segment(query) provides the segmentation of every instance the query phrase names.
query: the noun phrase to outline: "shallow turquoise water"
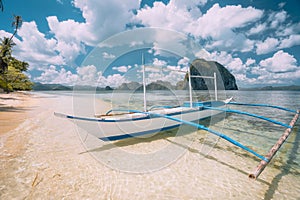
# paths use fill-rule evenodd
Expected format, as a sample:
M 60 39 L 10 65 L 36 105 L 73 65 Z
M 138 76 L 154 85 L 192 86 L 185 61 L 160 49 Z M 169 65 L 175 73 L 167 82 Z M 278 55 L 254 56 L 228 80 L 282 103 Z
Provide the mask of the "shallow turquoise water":
M 235 188 L 240 184 L 239 187 L 246 188 L 244 191 L 260 192 L 255 195 L 255 199 L 281 199 L 284 197 L 291 199 L 299 199 L 300 165 L 300 121 L 299 119 L 290 136 L 267 167 L 261 176 L 257 185 L 253 184 L 247 188 L 249 183 L 243 179 L 238 180 L 229 184 L 228 193 L 232 193 L 237 192 Z M 218 121 L 217 119 L 201 121 L 210 128 L 221 132 L 249 147 L 262 155 L 267 154 L 269 150 L 283 133 L 285 128 L 262 120 L 242 115 L 233 114 L 229 114 L 224 118 Z M 255 103 L 269 104 L 286 107 L 292 109 L 300 109 L 300 91 L 228 91 L 219 94 L 219 99 L 224 99 L 232 96 L 236 102 Z M 212 146 L 231 155 L 227 159 L 241 158 L 245 158 L 245 162 L 248 167 L 245 167 L 243 163 L 237 163 L 235 167 L 237 173 L 246 169 L 252 170 L 260 161 L 243 150 L 237 148 L 233 148 L 231 144 L 224 142 L 218 142 L 217 138 L 213 137 L 202 138 L 196 134 L 191 134 L 186 136 L 187 139 L 195 139 L 200 144 L 195 147 L 201 147 L 201 154 L 209 154 L 211 149 L 202 148 L 204 146 Z M 143 109 L 143 94 L 140 92 L 135 93 L 115 91 L 92 94 L 93 98 L 98 98 L 112 103 L 112 108 L 120 108 Z M 149 106 L 156 105 L 179 105 L 188 100 L 188 93 L 185 91 L 150 91 L 147 95 L 147 102 Z M 282 122 L 288 124 L 295 114 L 271 108 L 236 106 L 229 106 L 232 108 L 265 116 Z M 195 92 L 194 98 L 200 100 L 205 100 L 214 99 L 214 96 L 204 91 Z M 230 165 L 231 161 L 226 160 L 227 158 L 221 156 L 219 164 Z M 85 96 L 85 93 L 61 93 L 65 95 L 78 95 Z M 267 190 L 258 190 L 256 186 L 260 185 L 267 187 Z M 228 175 L 228 181 L 232 181 L 235 174 L 233 173 Z M 209 145 L 201 145 L 205 143 Z

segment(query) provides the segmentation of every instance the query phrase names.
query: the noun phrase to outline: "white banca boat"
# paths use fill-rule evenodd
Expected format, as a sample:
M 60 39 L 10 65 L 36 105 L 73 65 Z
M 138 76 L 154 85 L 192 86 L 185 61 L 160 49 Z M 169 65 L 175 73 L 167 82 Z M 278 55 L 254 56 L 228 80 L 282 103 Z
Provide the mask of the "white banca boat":
M 145 71 L 145 67 L 143 64 L 143 83 L 144 105 L 144 110 L 118 109 L 109 110 L 104 114 L 95 114 L 94 117 L 78 116 L 54 112 L 55 116 L 69 119 L 80 122 L 88 133 L 104 141 L 113 141 L 136 137 L 142 138 L 147 137 L 160 132 L 178 127 L 184 124 L 194 127 L 197 129 L 201 129 L 218 136 L 223 139 L 239 147 L 261 159 L 261 162 L 255 171 L 248 176 L 251 178 L 255 178 L 256 179 L 285 141 L 289 135 L 299 116 L 299 110 L 293 110 L 277 106 L 264 104 L 252 104 L 232 102 L 232 98 L 224 100 L 218 100 L 216 78 L 216 73 L 212 76 L 192 76 L 188 67 L 187 73 L 189 86 L 189 101 L 179 106 L 154 106 L 147 108 L 146 94 Z M 211 117 L 222 113 L 235 113 L 250 116 L 276 124 L 286 128 L 286 130 L 282 136 L 266 156 L 261 155 L 248 147 L 233 139 L 217 131 L 211 129 L 197 122 L 199 120 Z M 244 106 L 269 107 L 295 113 L 295 115 L 289 125 L 263 116 L 237 110 L 228 109 L 226 106 L 230 104 Z M 191 81 L 191 77 L 198 77 L 212 79 L 214 80 L 214 84 L 215 100 L 202 102 L 193 102 Z

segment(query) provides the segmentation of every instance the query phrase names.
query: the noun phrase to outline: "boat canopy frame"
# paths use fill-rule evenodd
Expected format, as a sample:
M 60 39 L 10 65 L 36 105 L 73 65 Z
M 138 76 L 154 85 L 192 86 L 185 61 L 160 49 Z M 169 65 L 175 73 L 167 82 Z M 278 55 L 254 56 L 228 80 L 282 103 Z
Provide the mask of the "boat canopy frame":
M 189 102 L 191 109 L 193 106 L 193 98 L 192 89 L 191 78 L 198 78 L 209 79 L 213 79 L 214 81 L 214 91 L 215 101 L 218 101 L 218 96 L 217 79 L 217 75 L 215 71 L 213 74 L 213 76 L 207 76 L 195 75 L 191 75 L 191 71 L 189 66 L 187 66 L 187 71 L 182 70 L 168 69 L 170 71 L 174 71 L 180 73 L 184 73 L 188 75 L 189 96 Z M 144 54 L 142 54 L 142 74 L 143 92 L 143 100 L 144 104 L 143 106 L 144 108 L 144 112 L 147 112 L 147 101 L 146 96 L 147 98 L 146 91 L 146 67 L 154 68 L 156 67 L 150 66 L 146 66 L 144 63 Z

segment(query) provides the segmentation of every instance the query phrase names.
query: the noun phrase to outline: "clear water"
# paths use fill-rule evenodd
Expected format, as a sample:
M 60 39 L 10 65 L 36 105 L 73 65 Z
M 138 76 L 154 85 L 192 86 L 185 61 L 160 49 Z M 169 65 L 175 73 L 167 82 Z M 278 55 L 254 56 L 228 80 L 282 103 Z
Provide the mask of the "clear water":
M 185 136 L 185 140 L 193 140 L 194 142 L 187 150 L 186 154 L 174 164 L 160 171 L 153 173 L 137 175 L 119 173 L 115 188 L 117 194 L 121 193 L 123 197 L 132 194 L 133 191 L 137 191 L 141 198 L 147 196 L 156 199 L 172 199 L 176 198 L 189 199 L 218 199 L 222 198 L 227 199 L 299 199 L 300 183 L 300 121 L 299 119 L 290 136 L 256 182 L 247 180 L 247 173 L 251 172 L 259 162 L 259 160 L 243 150 L 235 147 L 227 142 L 214 137 L 204 132 L 193 133 Z M 229 114 L 223 119 L 212 122 L 207 120 L 201 122 L 210 128 L 219 131 L 249 147 L 264 156 L 283 133 L 285 128 L 259 119 L 235 114 Z M 231 97 L 237 102 L 270 104 L 295 109 L 300 109 L 300 91 L 227 91 L 219 95 L 220 99 Z M 56 95 L 79 96 L 87 96 L 112 103 L 112 108 L 122 108 L 143 109 L 143 93 L 115 92 L 103 92 L 95 94 L 55 92 Z M 149 106 L 156 105 L 179 105 L 189 99 L 187 91 L 150 91 L 147 95 L 147 102 Z M 229 107 L 265 116 L 288 124 L 295 114 L 271 108 L 234 106 Z M 157 139 L 137 142 L 133 141 L 130 146 L 125 142 L 118 142 L 117 146 L 125 150 L 150 151 L 169 142 L 175 143 L 173 137 L 161 138 L 157 135 Z M 214 96 L 204 91 L 195 92 L 194 98 L 200 100 L 214 99 Z M 108 179 L 117 172 L 109 171 L 102 179 Z M 102 151 L 109 157 L 112 149 L 106 146 L 108 150 Z M 89 187 L 101 188 L 94 181 Z M 199 155 L 207 157 L 201 161 Z M 134 189 L 130 189 L 126 185 L 131 185 Z M 116 199 L 125 199 L 117 196 Z M 77 154 L 75 160 L 79 159 Z M 138 190 L 136 184 L 140 186 Z M 166 196 L 158 196 L 163 194 Z

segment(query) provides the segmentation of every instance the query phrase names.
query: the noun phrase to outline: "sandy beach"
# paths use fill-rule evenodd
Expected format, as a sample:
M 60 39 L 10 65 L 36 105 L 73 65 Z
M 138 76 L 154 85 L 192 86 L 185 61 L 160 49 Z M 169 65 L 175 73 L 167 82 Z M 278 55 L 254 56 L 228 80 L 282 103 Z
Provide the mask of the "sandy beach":
M 95 149 L 87 149 L 85 145 L 89 141 L 94 141 L 94 137 L 88 137 L 86 141 L 82 141 L 76 125 L 70 121 L 56 117 L 52 114 L 56 111 L 67 113 L 73 113 L 73 102 L 72 95 L 61 95 L 37 93 L 14 93 L 10 94 L 0 94 L 0 161 L 1 165 L 0 178 L 0 199 L 125 199 L 258 199 L 300 199 L 300 190 L 298 169 L 291 169 L 283 170 L 274 160 L 256 181 L 249 179 L 248 175 L 258 164 L 259 160 L 240 150 L 224 141 L 220 140 L 208 155 L 204 157 L 203 146 L 197 142 L 191 143 L 187 148 L 172 137 L 167 137 L 163 139 L 129 140 L 113 143 L 119 148 L 128 152 L 148 152 L 168 144 L 181 145 L 184 151 L 183 155 L 167 166 L 153 172 L 143 173 L 129 173 L 114 169 L 94 157 L 99 154 L 90 152 Z M 109 156 L 111 152 L 110 148 L 103 148 L 106 144 L 98 141 L 94 144 L 102 154 Z M 109 108 L 109 104 L 102 102 L 96 106 L 97 112 L 104 112 Z M 196 141 L 201 139 L 206 133 L 200 132 L 188 135 L 185 139 L 196 138 Z M 282 151 L 290 151 L 293 147 L 288 143 Z M 292 142 L 296 137 L 294 133 L 288 140 Z

